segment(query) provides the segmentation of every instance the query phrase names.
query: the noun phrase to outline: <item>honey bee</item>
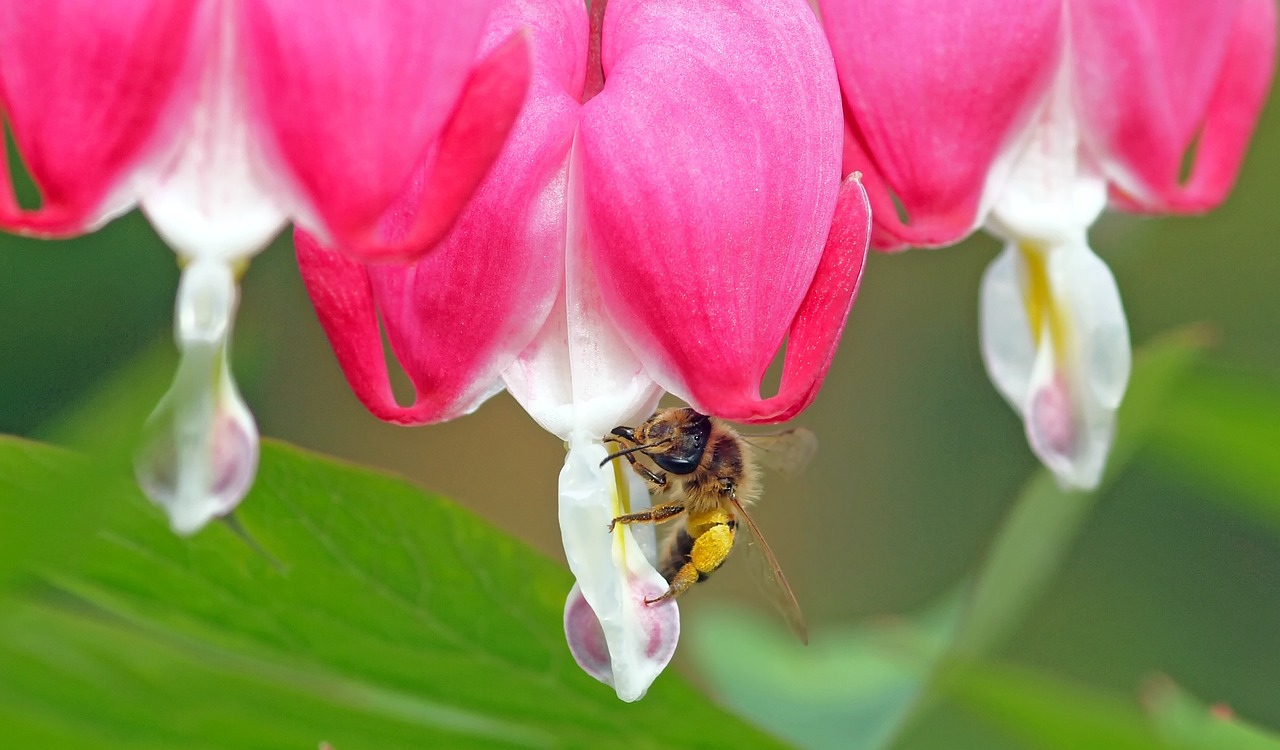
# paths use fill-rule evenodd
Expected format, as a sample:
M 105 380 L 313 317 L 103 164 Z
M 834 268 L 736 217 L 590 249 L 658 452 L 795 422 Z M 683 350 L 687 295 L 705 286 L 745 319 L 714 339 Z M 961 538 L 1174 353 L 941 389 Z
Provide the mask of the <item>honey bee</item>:
M 739 521 L 744 521 L 764 556 L 769 577 L 774 581 L 777 602 L 798 637 L 807 643 L 807 631 L 796 599 L 775 557 L 746 508 L 760 497 L 759 464 L 785 472 L 796 471 L 809 461 L 816 448 L 816 437 L 808 430 L 796 429 L 770 435 L 742 436 L 729 424 L 686 407 L 660 410 L 638 427 L 616 426 L 606 439 L 623 447 L 603 460 L 602 464 L 625 457 L 634 471 L 647 482 L 654 497 L 663 500 L 644 512 L 618 516 L 609 524 L 660 523 L 682 516 L 686 522 L 668 538 L 658 569 L 670 586 L 663 595 L 645 602 L 652 605 L 678 596 L 719 568 L 733 549 Z

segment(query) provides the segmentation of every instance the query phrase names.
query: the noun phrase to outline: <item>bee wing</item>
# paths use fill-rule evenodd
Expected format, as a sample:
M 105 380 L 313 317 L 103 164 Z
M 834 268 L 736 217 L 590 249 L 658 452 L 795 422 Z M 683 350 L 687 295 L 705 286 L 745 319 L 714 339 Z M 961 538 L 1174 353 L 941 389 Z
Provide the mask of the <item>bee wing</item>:
M 753 537 L 753 543 L 748 547 L 757 547 L 762 554 L 766 565 L 765 577 L 771 581 L 770 593 L 774 603 L 784 616 L 793 632 L 803 644 L 807 645 L 808 641 L 807 627 L 799 604 L 777 560 L 755 522 L 740 502 L 735 498 L 731 498 L 737 516 L 744 521 Z
M 810 462 L 817 450 L 817 438 L 813 432 L 804 428 L 795 428 L 781 432 L 764 435 L 754 435 L 742 436 L 744 440 L 756 449 L 755 454 L 762 465 L 785 476 L 794 476 L 800 473 Z

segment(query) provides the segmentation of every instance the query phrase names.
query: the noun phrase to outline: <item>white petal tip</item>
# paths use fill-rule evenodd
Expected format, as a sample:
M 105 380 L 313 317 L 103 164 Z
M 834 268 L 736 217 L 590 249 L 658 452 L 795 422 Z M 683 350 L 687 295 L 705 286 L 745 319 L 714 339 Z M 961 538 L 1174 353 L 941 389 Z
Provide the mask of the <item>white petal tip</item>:
M 564 622 L 567 642 L 575 661 L 592 677 L 614 688 L 619 698 L 627 703 L 642 699 L 652 683 L 665 668 L 674 654 L 679 637 L 680 628 L 678 607 L 673 600 L 650 605 L 644 601 L 661 595 L 665 590 L 648 582 L 634 581 L 628 587 L 629 601 L 624 603 L 617 617 L 610 620 L 608 634 L 576 584 L 566 599 Z
M 175 327 L 182 354 L 177 373 L 166 395 L 149 418 L 134 463 L 135 475 L 144 494 L 168 514 L 173 531 L 184 536 L 196 532 L 213 518 L 226 515 L 246 496 L 254 480 L 259 458 L 258 432 L 253 418 L 238 391 L 230 371 L 227 352 L 237 295 L 232 269 L 223 264 L 199 261 L 185 268 L 179 290 Z
M 1045 466 L 1052 471 L 1060 488 L 1067 491 L 1093 491 L 1099 486 L 1110 450 L 1114 432 L 1114 410 L 1103 407 L 1073 392 L 1059 374 L 1039 383 L 1040 387 L 1032 394 L 1024 411 L 1028 441 L 1033 451 Z
M 134 468 L 136 478 L 145 495 L 168 514 L 172 531 L 183 536 L 194 534 L 214 519 L 230 513 L 247 494 L 255 478 L 259 454 L 256 428 L 246 410 L 241 420 L 224 414 L 216 416 L 204 429 L 181 430 L 163 401 L 148 427 L 150 435 L 136 455 Z

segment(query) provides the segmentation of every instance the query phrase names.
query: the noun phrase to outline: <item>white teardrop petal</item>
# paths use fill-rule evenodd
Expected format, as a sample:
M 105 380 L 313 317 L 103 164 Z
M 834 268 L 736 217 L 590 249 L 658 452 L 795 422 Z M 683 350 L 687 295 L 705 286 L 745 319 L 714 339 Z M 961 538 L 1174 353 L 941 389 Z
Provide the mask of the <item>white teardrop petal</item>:
M 228 364 L 228 348 L 237 295 L 233 273 L 225 264 L 200 260 L 186 267 L 180 284 L 174 328 L 182 354 L 172 385 L 146 423 L 143 440 L 135 456 L 135 474 L 144 493 L 167 513 L 174 531 L 187 535 L 201 529 L 209 520 L 230 513 L 249 491 L 256 473 L 259 454 L 257 427 L 235 384 Z
M 672 657 L 679 635 L 679 611 L 674 600 L 651 605 L 644 600 L 656 598 L 666 591 L 667 583 L 657 571 L 634 535 L 647 532 L 651 541 L 653 530 L 621 525 L 609 532 L 611 518 L 624 512 L 636 512 L 648 506 L 648 494 L 641 483 L 629 509 L 619 506 L 619 498 L 632 491 L 630 477 L 620 487 L 614 465 L 599 466 L 608 454 L 602 442 L 584 433 L 574 434 L 560 479 L 560 520 L 566 557 L 578 582 L 565 605 L 566 636 L 575 657 L 587 672 L 613 686 L 621 700 L 632 701 L 641 698 Z M 609 659 L 606 672 L 599 645 L 601 636 Z M 590 613 L 575 599 L 580 596 Z
M 1014 408 L 1020 410 L 1029 390 L 1035 355 L 1035 344 L 1027 315 L 1017 247 L 1010 243 L 992 262 L 983 274 L 980 295 L 980 321 L 979 334 L 982 357 L 990 378 L 997 389 Z

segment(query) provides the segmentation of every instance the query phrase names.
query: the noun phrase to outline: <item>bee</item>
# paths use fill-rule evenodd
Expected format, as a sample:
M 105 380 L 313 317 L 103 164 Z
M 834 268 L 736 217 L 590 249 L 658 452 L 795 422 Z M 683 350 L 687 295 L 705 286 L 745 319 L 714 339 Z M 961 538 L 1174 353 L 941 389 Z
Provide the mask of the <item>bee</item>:
M 624 457 L 660 501 L 644 512 L 618 516 L 609 524 L 661 523 L 683 516 L 685 523 L 668 538 L 658 569 L 670 586 L 665 593 L 645 602 L 652 605 L 678 596 L 719 568 L 731 553 L 740 521 L 747 525 L 767 563 L 767 574 L 774 583 L 777 602 L 798 637 L 807 643 L 806 627 L 797 601 L 777 561 L 746 508 L 760 496 L 759 464 L 787 472 L 796 471 L 809 461 L 816 448 L 816 437 L 808 430 L 796 429 L 770 435 L 742 436 L 728 423 L 686 407 L 660 410 L 638 427 L 616 426 L 606 439 L 623 447 L 603 460 L 602 464 Z

